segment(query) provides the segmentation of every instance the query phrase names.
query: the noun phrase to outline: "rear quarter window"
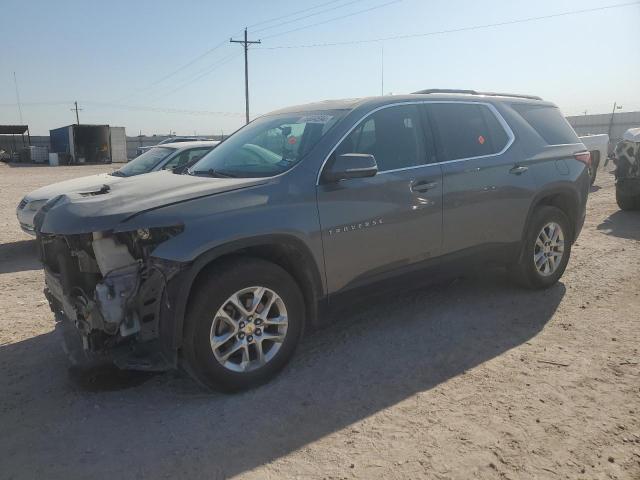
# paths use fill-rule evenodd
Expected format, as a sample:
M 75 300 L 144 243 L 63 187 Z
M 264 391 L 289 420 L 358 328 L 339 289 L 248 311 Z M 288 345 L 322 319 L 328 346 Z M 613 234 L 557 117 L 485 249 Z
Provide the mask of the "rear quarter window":
M 459 103 L 433 103 L 428 106 L 430 116 L 433 122 L 438 138 L 438 156 L 441 161 L 478 157 L 495 154 L 501 152 L 509 141 L 508 135 L 494 114 L 486 105 Z
M 512 108 L 538 133 L 547 144 L 551 145 L 574 144 L 580 142 L 576 133 L 557 107 L 541 105 L 521 104 L 512 104 Z

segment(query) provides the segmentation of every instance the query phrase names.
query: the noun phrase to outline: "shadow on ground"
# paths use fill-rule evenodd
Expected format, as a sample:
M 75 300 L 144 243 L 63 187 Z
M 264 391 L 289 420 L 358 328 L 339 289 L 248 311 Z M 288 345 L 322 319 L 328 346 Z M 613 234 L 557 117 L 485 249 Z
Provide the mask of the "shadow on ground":
M 0 244 L 0 274 L 17 272 L 31 270 L 37 270 L 42 268 L 37 253 L 35 240 L 23 240 L 19 241 Z
M 597 226 L 597 230 L 607 234 L 621 238 L 636 240 L 640 240 L 640 212 L 636 211 L 625 211 L 619 210 L 608 217 L 600 224 Z
M 9 477 L 92 478 L 225 478 L 261 466 L 421 392 L 428 390 L 531 339 L 542 330 L 554 313 L 566 292 L 561 283 L 546 291 L 524 291 L 511 286 L 502 276 L 496 275 L 395 295 L 344 315 L 339 321 L 305 338 L 291 365 L 274 381 L 254 390 L 237 395 L 205 394 L 189 380 L 174 373 L 152 377 L 145 383 L 124 390 L 94 393 L 67 374 L 66 360 L 52 333 L 0 347 L 0 399 L 1 421 L 0 453 L 4 474 Z

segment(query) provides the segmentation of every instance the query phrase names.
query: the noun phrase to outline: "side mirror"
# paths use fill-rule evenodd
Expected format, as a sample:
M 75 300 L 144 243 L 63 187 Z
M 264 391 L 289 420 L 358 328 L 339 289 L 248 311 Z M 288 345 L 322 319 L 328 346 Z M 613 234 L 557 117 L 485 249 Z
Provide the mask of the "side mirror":
M 323 179 L 327 182 L 336 182 L 347 179 L 371 177 L 376 175 L 378 171 L 376 160 L 373 155 L 369 154 L 348 153 L 336 156 L 323 174 Z

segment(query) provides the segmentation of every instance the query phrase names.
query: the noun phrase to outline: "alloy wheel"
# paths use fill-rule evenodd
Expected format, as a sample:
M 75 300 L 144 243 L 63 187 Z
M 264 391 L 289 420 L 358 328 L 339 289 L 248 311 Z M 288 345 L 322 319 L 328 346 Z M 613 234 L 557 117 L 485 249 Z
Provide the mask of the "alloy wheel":
M 288 326 L 288 319 L 286 307 L 281 297 L 273 290 L 260 286 L 254 286 L 237 291 L 226 300 L 215 314 L 211 327 L 210 336 L 211 347 L 215 358 L 224 367 L 229 370 L 242 373 L 257 369 L 268 363 L 279 351 L 286 337 Z
M 555 222 L 549 222 L 543 226 L 536 239 L 533 256 L 534 264 L 539 274 L 543 276 L 550 276 L 556 271 L 560 264 L 564 255 L 564 234 L 559 224 Z

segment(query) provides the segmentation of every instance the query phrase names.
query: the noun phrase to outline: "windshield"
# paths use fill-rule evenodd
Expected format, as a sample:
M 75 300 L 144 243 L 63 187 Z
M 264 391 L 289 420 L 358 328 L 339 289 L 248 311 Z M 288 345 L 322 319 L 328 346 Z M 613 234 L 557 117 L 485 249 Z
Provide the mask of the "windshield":
M 310 152 L 322 137 L 347 112 L 342 110 L 320 111 L 271 115 L 258 118 L 232 135 L 194 165 L 189 172 L 193 174 L 206 174 L 214 176 L 243 177 L 269 177 L 285 172 L 291 168 Z
M 114 172 L 118 176 L 133 176 L 150 172 L 160 162 L 169 156 L 174 153 L 175 149 L 166 147 L 153 147 Z

